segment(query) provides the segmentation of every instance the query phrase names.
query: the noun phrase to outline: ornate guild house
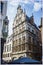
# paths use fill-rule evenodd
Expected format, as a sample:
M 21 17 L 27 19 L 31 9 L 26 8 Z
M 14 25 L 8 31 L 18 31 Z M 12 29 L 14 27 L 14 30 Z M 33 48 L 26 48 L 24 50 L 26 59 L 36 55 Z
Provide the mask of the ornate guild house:
M 8 61 L 8 60 L 13 60 L 14 59 L 15 60 L 15 59 L 21 58 L 21 57 L 29 57 L 37 60 L 41 60 L 42 58 L 41 57 L 42 57 L 42 54 L 41 53 L 42 50 L 41 50 L 41 47 L 40 44 L 43 44 L 41 43 L 41 33 L 40 31 L 34 22 L 34 18 L 33 15 L 31 17 L 29 17 L 26 15 L 25 11 L 24 12 L 20 5 L 18 6 L 18 8 L 17 8 L 17 13 L 15 17 L 15 18 L 13 23 L 13 34 L 11 38 L 9 37 L 8 41 L 6 43 L 5 45 L 7 49 L 6 49 L 6 51 L 3 52 L 3 58 Z M 12 45 L 10 46 L 10 44 Z M 4 50 L 5 50 L 5 47 Z M 9 48 L 10 48 L 10 51 Z M 8 51 L 7 50 L 8 49 Z M 5 53 L 5 52 L 7 52 Z M 10 39 L 11 39 L 11 40 Z M 10 41 L 9 41 L 10 40 Z M 9 46 L 10 46 L 10 47 Z M 7 54 L 7 55 L 6 55 Z M 5 57 L 4 57 L 5 56 Z
M 15 59 L 22 57 L 29 57 L 34 59 L 41 60 L 41 54 L 40 51 L 41 53 L 40 49 L 41 39 L 40 40 L 41 36 L 40 31 L 34 22 L 34 18 L 33 15 L 30 17 L 27 16 L 25 12 L 23 12 L 23 11 L 20 5 L 19 5 L 17 9 L 17 13 L 14 20 L 13 27 L 13 40 L 12 53 L 12 58 Z

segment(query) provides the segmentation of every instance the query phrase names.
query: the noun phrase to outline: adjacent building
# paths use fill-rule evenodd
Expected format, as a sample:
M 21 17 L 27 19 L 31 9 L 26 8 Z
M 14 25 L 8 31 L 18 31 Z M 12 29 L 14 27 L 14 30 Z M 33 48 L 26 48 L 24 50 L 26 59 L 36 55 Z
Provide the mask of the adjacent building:
M 7 10 L 7 1 L 0 1 L 0 38 L 4 37 L 3 36 L 2 32 L 3 24 L 4 23 L 3 20 L 5 19 Z
M 13 35 L 9 36 L 8 36 L 6 40 L 6 43 L 4 43 L 3 55 L 3 60 L 8 62 L 12 60 L 12 42 L 13 36 L 12 38 Z
M 0 46 L 1 50 L 0 49 L 1 53 L 0 51 L 1 55 L 1 59 L 2 61 L 2 57 L 4 44 L 6 41 L 6 40 L 8 33 L 8 19 L 6 15 L 7 11 L 7 1 L 0 1 L 0 41 L 1 45 L 0 43 L 1 48 Z
M 8 26 L 9 21 L 7 15 L 3 21 L 3 23 L 4 21 L 2 30 L 3 38 L 5 39 L 5 41 L 8 35 L 8 30 L 9 24 Z
M 20 5 L 19 5 L 17 9 L 17 13 L 14 20 L 13 25 L 13 41 L 12 54 L 12 58 L 15 59 L 22 57 L 28 57 L 39 60 L 41 59 L 40 47 L 41 41 L 40 36 L 41 36 L 40 32 L 41 33 L 40 31 L 34 22 L 34 19 L 33 15 L 30 17 L 27 16 L 25 12 L 23 12 L 23 11 Z
M 43 43 L 43 36 L 42 38 L 43 34 L 42 36 L 43 30 L 42 32 L 42 27 L 43 23 L 42 25 L 43 19 L 43 17 L 41 17 L 41 21 L 39 22 L 41 22 L 39 26 L 39 30 L 41 31 L 41 42 Z M 42 54 L 43 50 L 43 44 L 39 45 L 41 46 L 41 48 L 42 52 L 41 50 L 42 56 L 42 63 L 43 61 L 43 52 Z
M 42 25 L 43 17 L 41 17 L 41 21 L 39 22 L 41 22 L 39 26 L 39 30 L 41 31 L 41 38 L 42 36 Z

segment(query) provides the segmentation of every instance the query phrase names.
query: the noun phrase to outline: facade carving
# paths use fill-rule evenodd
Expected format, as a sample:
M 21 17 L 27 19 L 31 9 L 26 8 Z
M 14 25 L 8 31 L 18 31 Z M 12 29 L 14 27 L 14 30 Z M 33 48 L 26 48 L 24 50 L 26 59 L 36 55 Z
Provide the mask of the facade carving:
M 13 29 L 13 36 L 14 34 L 13 41 L 13 46 L 12 50 L 13 48 L 12 59 L 13 57 L 16 58 L 20 58 L 18 57 L 22 56 L 20 57 L 25 56 L 39 60 L 40 56 L 41 58 L 40 53 L 40 42 L 41 44 L 40 35 L 40 31 L 34 22 L 34 19 L 33 14 L 30 18 L 25 14 L 27 13 L 23 12 L 23 9 L 22 11 L 20 4 L 17 9 L 17 13 L 15 19 L 14 18 Z
M 27 16 L 25 12 L 23 12 L 23 11 L 20 5 L 19 5 L 17 9 L 17 13 L 14 20 L 13 25 L 13 33 L 12 42 L 10 41 L 12 45 L 12 52 L 10 58 L 11 56 L 11 60 L 15 59 L 13 60 L 23 57 L 29 57 L 34 59 L 41 60 L 41 52 L 40 54 L 41 50 L 40 52 L 40 46 L 41 42 L 40 35 L 41 35 L 40 31 L 34 22 L 34 18 L 33 15 L 30 17 Z M 9 44 L 8 42 L 7 44 Z

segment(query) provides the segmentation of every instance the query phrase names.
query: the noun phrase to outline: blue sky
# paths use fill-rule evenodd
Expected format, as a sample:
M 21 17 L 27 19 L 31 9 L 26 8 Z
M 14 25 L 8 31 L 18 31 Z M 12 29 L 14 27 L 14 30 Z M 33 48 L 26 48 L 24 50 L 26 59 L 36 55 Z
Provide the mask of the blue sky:
M 34 21 L 38 27 L 40 24 L 40 22 L 42 14 L 41 8 L 43 5 L 41 5 L 41 0 L 8 0 L 7 10 L 7 14 L 9 21 L 9 35 L 13 34 L 12 33 L 12 26 L 14 18 L 17 12 L 17 8 L 19 4 L 20 4 L 24 12 L 24 8 L 26 13 L 29 17 L 32 16 L 32 13 L 34 17 Z

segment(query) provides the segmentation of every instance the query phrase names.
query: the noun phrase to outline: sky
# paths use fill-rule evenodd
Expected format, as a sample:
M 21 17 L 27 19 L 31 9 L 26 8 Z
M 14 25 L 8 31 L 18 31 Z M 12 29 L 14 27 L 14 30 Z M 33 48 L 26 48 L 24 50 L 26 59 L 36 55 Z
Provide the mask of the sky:
M 41 0 L 8 0 L 7 9 L 7 14 L 9 21 L 9 37 L 12 33 L 12 31 L 13 25 L 12 25 L 14 21 L 15 16 L 17 12 L 17 9 L 18 5 L 22 5 L 21 6 L 24 12 L 25 9 L 26 15 L 28 15 L 28 17 L 31 17 L 33 13 L 34 19 L 34 21 L 37 26 L 41 25 L 40 24 L 41 18 L 43 15 L 41 9 L 43 6 L 43 4 L 41 4 Z M 42 1 L 42 3 L 43 3 L 43 2 Z

